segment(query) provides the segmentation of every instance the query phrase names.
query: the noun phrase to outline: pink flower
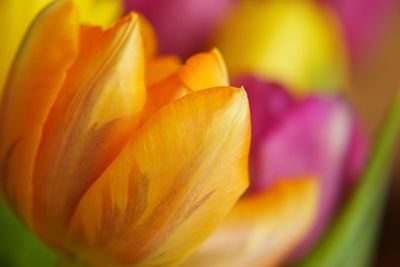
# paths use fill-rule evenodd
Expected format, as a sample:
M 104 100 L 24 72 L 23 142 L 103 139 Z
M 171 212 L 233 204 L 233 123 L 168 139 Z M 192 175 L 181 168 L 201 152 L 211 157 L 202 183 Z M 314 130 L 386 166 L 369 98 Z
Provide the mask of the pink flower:
M 379 34 L 384 28 L 388 15 L 393 7 L 394 1 L 390 0 L 318 0 L 329 5 L 335 10 L 343 27 L 349 51 L 354 60 L 357 60 L 368 52 L 368 50 L 373 48 L 374 43 L 378 38 Z
M 224 17 L 229 11 L 235 0 L 171 0 L 167 1 L 163 0 L 126 0 L 126 11 L 134 10 L 146 16 L 154 27 L 159 39 L 161 53 L 169 53 L 178 54 L 183 57 L 186 57 L 194 52 L 198 52 L 207 42 L 210 37 Z
M 277 84 L 264 82 L 252 76 L 235 79 L 234 84 L 238 86 L 244 86 L 248 94 L 252 121 L 252 143 L 250 157 L 250 180 L 249 193 L 258 193 L 264 191 L 284 177 L 298 177 L 302 175 L 314 175 L 321 181 L 321 192 L 317 217 L 311 229 L 308 234 L 294 252 L 293 257 L 297 258 L 305 253 L 318 239 L 329 224 L 346 192 L 356 182 L 367 155 L 367 149 L 366 140 L 358 122 L 350 108 L 343 99 L 337 97 L 323 96 L 310 96 L 299 100 L 295 99 L 283 88 Z

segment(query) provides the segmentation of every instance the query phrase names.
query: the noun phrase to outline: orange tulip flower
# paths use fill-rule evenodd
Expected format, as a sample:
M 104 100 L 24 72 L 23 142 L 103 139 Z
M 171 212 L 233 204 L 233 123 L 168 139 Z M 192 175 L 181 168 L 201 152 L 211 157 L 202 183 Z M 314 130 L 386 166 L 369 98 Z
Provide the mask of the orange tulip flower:
M 133 13 L 122 19 L 109 29 L 80 25 L 73 2 L 60 0 L 53 3 L 41 13 L 32 25 L 14 62 L 6 84 L 0 110 L 0 151 L 1 187 L 6 198 L 18 214 L 39 237 L 65 255 L 96 265 L 137 264 L 148 266 L 172 264 L 180 262 L 198 247 L 223 219 L 248 185 L 247 163 L 249 145 L 250 127 L 247 97 L 243 89 L 229 87 L 225 66 L 217 50 L 195 55 L 183 65 L 173 56 L 157 57 L 155 40 L 151 28 L 141 17 Z

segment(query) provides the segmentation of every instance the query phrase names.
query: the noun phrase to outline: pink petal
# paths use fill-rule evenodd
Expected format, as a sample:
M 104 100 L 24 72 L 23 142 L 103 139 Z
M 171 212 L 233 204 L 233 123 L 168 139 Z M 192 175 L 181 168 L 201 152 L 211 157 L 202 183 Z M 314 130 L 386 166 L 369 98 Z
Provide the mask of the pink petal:
M 272 130 L 277 123 L 293 108 L 295 101 L 293 97 L 279 84 L 270 82 L 265 82 L 255 76 L 249 75 L 245 76 L 237 77 L 231 82 L 233 86 L 239 87 L 243 86 L 246 90 L 250 105 L 252 128 L 252 140 L 253 146 L 257 146 L 261 139 Z
M 167 1 L 163 0 L 125 0 L 126 6 L 126 11 L 134 10 L 146 16 L 154 27 L 160 42 L 160 49 L 162 53 L 170 53 L 177 54 L 185 58 L 195 52 L 199 51 L 208 41 L 208 40 L 236 0 L 171 0 Z
M 356 118 L 353 118 L 352 130 L 350 142 L 347 154 L 347 163 L 344 170 L 344 174 L 346 178 L 344 188 L 344 193 L 346 193 L 357 183 L 363 169 L 365 165 L 369 154 L 369 150 L 368 139 L 366 133 L 361 124 Z
M 297 258 L 312 247 L 329 224 L 343 196 L 343 192 L 348 191 L 348 187 L 357 180 L 353 177 L 358 175 L 363 166 L 366 153 L 364 138 L 361 130 L 350 109 L 342 99 L 329 97 L 309 97 L 297 104 L 283 88 L 275 84 L 262 82 L 253 77 L 245 77 L 235 81 L 234 85 L 244 85 L 248 95 L 252 119 L 252 144 L 250 160 L 251 185 L 248 191 L 254 193 L 261 192 L 283 178 L 305 175 L 316 175 L 321 181 L 322 189 L 318 216 L 312 228 L 307 236 L 294 252 L 293 257 Z
M 380 33 L 384 28 L 388 15 L 393 7 L 395 1 L 391 0 L 320 0 L 332 6 L 337 13 L 344 28 L 345 34 L 348 44 L 350 53 L 353 58 L 357 60 L 368 52 L 372 47 L 378 38 Z

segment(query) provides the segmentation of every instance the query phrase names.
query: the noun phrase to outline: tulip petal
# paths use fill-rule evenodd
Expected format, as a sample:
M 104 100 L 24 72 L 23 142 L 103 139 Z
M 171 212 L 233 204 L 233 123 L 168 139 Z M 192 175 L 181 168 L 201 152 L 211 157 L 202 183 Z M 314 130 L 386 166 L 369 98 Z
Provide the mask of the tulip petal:
M 348 49 L 352 58 L 352 63 L 363 63 L 362 59 L 366 56 L 376 44 L 376 41 L 382 39 L 382 34 L 381 34 L 392 18 L 391 13 L 396 7 L 396 0 L 388 0 L 384 1 L 378 0 L 321 0 L 325 4 L 330 5 L 334 9 L 338 16 L 342 25 L 347 41 Z
M 225 58 L 230 74 L 234 76 L 249 72 L 259 75 L 265 79 L 281 83 L 297 93 L 306 94 L 311 90 L 335 90 L 342 87 L 347 81 L 347 65 L 344 44 L 339 27 L 331 11 L 310 0 L 292 1 L 272 0 L 268 1 L 250 0 L 241 0 L 231 18 L 218 36 L 217 44 Z
M 0 96 L 2 95 L 2 91 L 6 80 L 9 69 L 17 52 L 19 46 L 27 29 L 34 18 L 45 5 L 52 1 L 50 0 L 32 0 L 28 1 L 22 0 L 2 0 L 0 3 L 0 21 L 1 19 L 0 36 L 4 36 L 0 44 Z
M 182 65 L 181 61 L 177 57 L 173 56 L 160 56 L 162 57 L 157 57 L 147 62 L 146 79 L 146 85 L 149 87 L 162 81 L 171 75 L 177 72 Z
M 66 77 L 66 72 L 71 66 L 77 54 L 79 27 L 75 9 L 71 1 L 56 1 L 42 12 L 32 25 L 27 35 L 11 70 L 4 93 L 0 116 L 0 127 L 1 131 L 0 146 L 0 162 L 1 176 L 3 188 L 8 198 L 20 215 L 30 224 L 31 217 L 32 182 L 34 163 L 42 133 L 42 128 L 59 91 Z
M 214 49 L 209 52 L 197 54 L 188 59 L 182 67 L 178 69 L 178 71 L 160 82 L 151 85 L 148 90 L 148 98 L 146 110 L 146 118 L 164 105 L 191 92 L 219 86 L 228 86 L 229 84 L 225 63 L 221 55 L 217 49 Z M 176 67 L 173 62 L 169 62 L 169 69 Z
M 274 129 L 259 142 L 259 146 L 254 148 L 251 155 L 254 160 L 252 164 L 251 190 L 258 192 L 273 184 L 282 177 L 294 177 L 300 173 L 312 174 L 317 176 L 321 182 L 321 197 L 319 203 L 319 211 L 313 227 L 306 239 L 297 249 L 294 257 L 298 257 L 310 248 L 327 226 L 338 205 L 345 178 L 344 172 L 348 147 L 351 137 L 352 115 L 347 105 L 338 98 L 318 97 L 313 96 L 303 100 L 288 113 Z
M 177 54 L 185 59 L 192 54 L 200 51 L 207 43 L 231 8 L 237 0 L 169 0 L 125 0 L 126 11 L 134 10 L 143 14 L 148 18 L 154 27 L 160 40 L 161 53 L 168 53 Z
M 239 201 L 222 224 L 198 250 L 185 262 L 184 266 L 211 266 L 216 267 L 275 266 L 281 263 L 294 246 L 304 237 L 311 225 L 317 209 L 318 193 L 319 193 L 317 180 L 305 177 L 299 177 L 295 180 L 282 180 L 260 194 L 246 196 Z
M 17 51 L 26 31 L 33 20 L 46 5 L 53 1 L 51 0 L 0 0 L 0 22 L 2 26 L 0 29 L 0 36 L 4 36 L 4 38 L 0 43 L 0 96 L 2 95 L 2 91 L 7 75 Z M 120 0 L 74 0 L 78 7 L 80 12 L 79 16 L 85 23 L 89 22 L 93 24 L 108 25 L 120 16 L 121 10 L 121 5 Z
M 144 67 L 143 43 L 137 15 L 132 14 L 121 20 L 115 26 L 104 32 L 99 28 L 85 26 L 81 28 L 79 56 L 68 73 L 67 79 L 47 120 L 44 128 L 44 132 L 37 158 L 34 181 L 34 214 L 41 223 L 35 226 L 37 232 L 50 243 L 52 239 L 58 240 L 60 230 L 65 229 L 80 199 L 89 187 L 102 173 L 120 152 L 133 134 L 138 126 L 145 100 Z
M 179 71 L 179 76 L 183 83 L 189 88 L 193 91 L 201 90 L 205 88 L 209 88 L 219 86 L 229 86 L 229 80 L 227 72 L 225 63 L 218 49 L 214 49 L 207 53 L 199 53 L 195 55 L 188 59 L 183 67 Z
M 292 95 L 280 85 L 275 83 L 266 82 L 254 76 L 249 75 L 247 76 L 236 77 L 232 83 L 235 86 L 243 86 L 246 90 L 248 96 L 250 108 L 252 125 L 252 147 L 257 148 L 266 135 L 268 135 L 279 123 L 295 106 L 295 100 Z
M 110 26 L 114 21 L 116 19 L 122 14 L 122 4 L 120 0 L 74 0 L 79 8 L 79 14 L 82 19 L 82 23 L 93 25 L 100 25 L 104 27 Z
M 179 262 L 197 247 L 222 220 L 248 185 L 247 160 L 250 137 L 249 113 L 246 95 L 243 89 L 228 87 L 220 87 L 193 93 L 163 107 L 144 125 L 107 170 L 91 187 L 82 199 L 71 222 L 72 249 L 79 247 L 77 254 L 93 246 L 98 250 L 93 259 L 104 263 L 111 258 L 118 258 L 121 264 L 136 264 L 146 266 L 165 266 Z M 93 252 L 89 251 L 81 257 L 88 257 Z
M 139 23 L 142 36 L 144 45 L 143 45 L 145 50 L 146 58 L 151 58 L 153 57 L 157 54 L 158 50 L 158 45 L 157 36 L 156 36 L 151 24 L 148 22 L 146 18 L 139 14 L 138 15 L 139 19 Z
M 345 182 L 346 183 L 344 187 L 349 191 L 356 185 L 361 177 L 361 173 L 364 169 L 369 153 L 369 146 L 368 139 L 366 135 L 366 132 L 359 121 L 353 118 L 350 141 L 347 153 L 347 162 L 344 170 L 346 179 Z

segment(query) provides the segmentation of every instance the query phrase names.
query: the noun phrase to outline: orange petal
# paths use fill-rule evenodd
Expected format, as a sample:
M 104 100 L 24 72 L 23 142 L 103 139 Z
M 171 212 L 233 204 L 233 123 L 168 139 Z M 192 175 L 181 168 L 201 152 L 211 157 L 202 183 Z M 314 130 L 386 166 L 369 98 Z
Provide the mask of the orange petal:
M 0 162 L 1 176 L 3 188 L 8 198 L 20 215 L 30 224 L 31 216 L 32 182 L 34 163 L 42 133 L 43 125 L 65 79 L 67 71 L 71 66 L 77 54 L 79 27 L 75 9 L 71 1 L 56 1 L 41 12 L 32 25 L 14 62 L 5 89 L 0 114 L 0 127 L 1 131 L 0 142 Z
M 146 71 L 146 85 L 151 86 L 158 83 L 163 81 L 171 75 L 177 72 L 182 65 L 181 61 L 175 56 L 161 56 L 148 61 Z
M 143 43 L 144 45 L 146 58 L 151 58 L 155 56 L 158 50 L 158 43 L 156 35 L 151 25 L 144 16 L 138 14 Z
M 220 53 L 216 48 L 207 53 L 200 53 L 193 56 L 188 59 L 183 67 L 179 71 L 179 76 L 183 83 L 189 88 L 193 91 L 196 91 L 208 88 L 219 86 L 229 86 L 229 80 L 226 68 L 225 63 Z
M 173 74 L 172 74 L 161 81 L 151 83 L 148 92 L 149 95 L 146 110 L 146 117 L 148 117 L 162 106 L 191 92 L 221 86 L 228 86 L 229 84 L 226 68 L 223 59 L 218 50 L 214 49 L 209 52 L 196 54 L 187 60 L 184 65 Z M 164 62 L 164 69 L 170 70 L 178 64 L 173 62 L 171 58 L 168 62 Z M 153 75 L 149 74 L 151 79 L 155 79 Z M 149 69 L 149 71 L 153 71 L 157 69 Z
M 249 115 L 247 99 L 244 90 L 230 87 L 220 87 L 193 93 L 163 107 L 142 127 L 104 174 L 91 187 L 81 200 L 71 223 L 72 248 L 84 258 L 98 262 L 107 263 L 113 258 L 121 264 L 135 264 L 146 266 L 163 266 L 179 262 L 198 246 L 224 218 L 248 184 L 247 163 L 249 144 Z
M 99 28 L 85 26 L 81 27 L 80 42 L 80 50 L 78 58 L 68 73 L 67 79 L 45 125 L 43 138 L 40 147 L 36 165 L 34 181 L 34 214 L 37 218 L 36 230 L 49 241 L 60 239 L 59 233 L 63 230 L 82 196 L 90 186 L 116 157 L 133 134 L 138 125 L 145 100 L 144 55 L 140 29 L 137 16 L 133 14 L 119 21 L 115 26 L 104 32 Z
M 241 266 L 276 266 L 280 264 L 291 250 L 304 236 L 311 225 L 316 212 L 319 189 L 315 180 L 306 178 L 298 180 L 290 180 L 279 182 L 267 191 L 259 195 L 246 196 L 238 202 L 224 222 L 196 252 L 182 266 L 209 266 L 218 267 L 228 266 L 232 267 Z

